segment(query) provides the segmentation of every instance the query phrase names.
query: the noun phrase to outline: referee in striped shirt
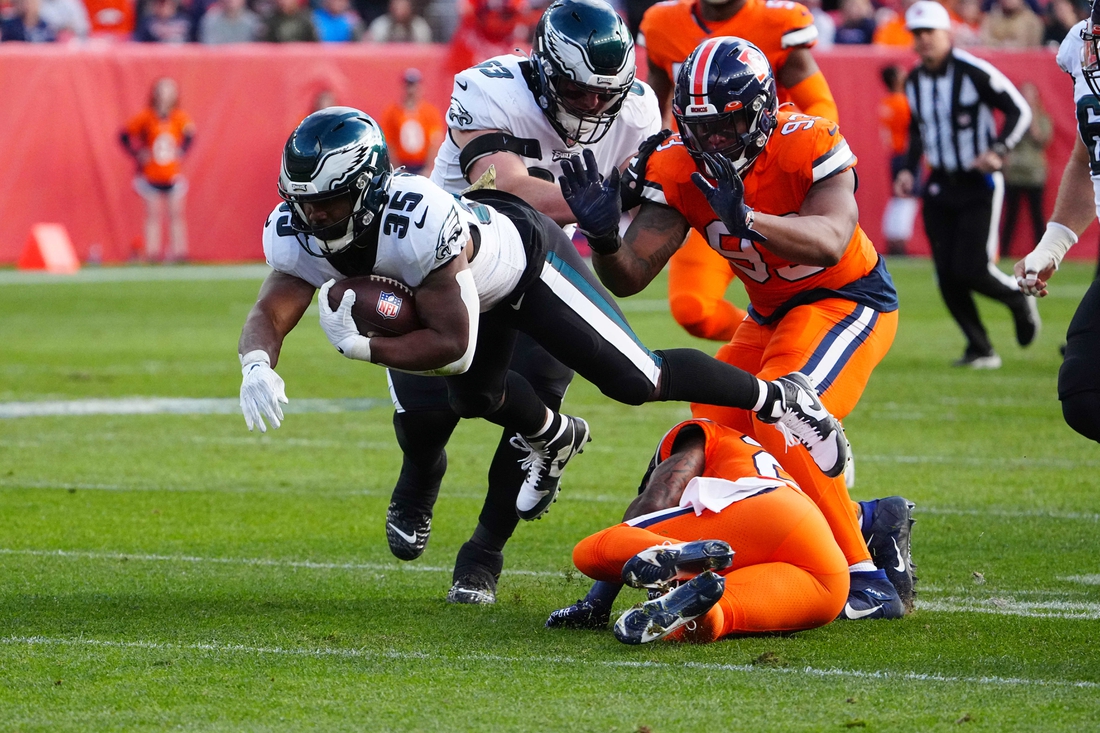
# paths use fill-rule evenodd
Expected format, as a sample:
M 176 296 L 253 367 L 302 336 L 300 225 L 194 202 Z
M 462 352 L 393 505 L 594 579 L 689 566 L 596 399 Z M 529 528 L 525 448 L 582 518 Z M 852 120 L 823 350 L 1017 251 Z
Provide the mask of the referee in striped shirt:
M 1004 303 L 1013 314 L 1017 340 L 1024 347 L 1035 339 L 1039 322 L 1033 299 L 1023 296 L 1014 280 L 994 265 L 1004 186 L 1001 170 L 1004 156 L 1023 136 L 1032 118 L 1031 109 L 1012 83 L 991 64 L 952 47 L 951 21 L 946 9 L 936 1 L 919 0 L 906 11 L 906 25 L 914 33 L 914 47 L 922 62 L 907 76 L 906 91 L 912 113 L 906 166 L 894 177 L 895 196 L 911 196 L 922 156 L 931 170 L 923 192 L 923 221 L 931 246 L 941 295 L 967 340 L 966 350 L 955 366 L 994 370 L 1002 366 L 980 318 L 972 293 L 976 292 Z M 1005 115 L 1001 131 L 997 133 L 992 110 L 999 110 Z

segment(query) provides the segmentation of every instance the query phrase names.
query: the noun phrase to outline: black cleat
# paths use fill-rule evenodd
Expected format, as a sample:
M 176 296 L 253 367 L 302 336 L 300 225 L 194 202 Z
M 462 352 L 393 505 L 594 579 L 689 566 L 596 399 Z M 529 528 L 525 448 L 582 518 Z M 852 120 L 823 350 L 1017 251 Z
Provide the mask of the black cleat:
M 1024 306 L 1013 310 L 1013 317 L 1017 342 L 1022 348 L 1032 344 L 1041 329 L 1041 322 L 1035 297 L 1024 296 Z
M 503 554 L 498 551 L 490 550 L 478 546 L 472 541 L 466 541 L 459 551 L 453 576 L 453 584 L 447 594 L 446 599 L 449 603 L 486 605 L 495 603 L 497 582 L 503 566 Z
M 623 643 L 637 645 L 661 639 L 710 610 L 721 598 L 724 591 L 725 579 L 708 570 L 657 599 L 648 601 L 627 611 L 616 622 L 613 629 L 616 638 Z
M 852 620 L 895 619 L 903 617 L 906 613 L 899 595 L 881 569 L 876 571 L 854 572 L 850 574 L 851 585 L 847 602 L 838 618 Z
M 562 414 L 561 428 L 553 438 L 542 441 L 530 440 L 518 434 L 509 441 L 514 448 L 527 451 L 527 455 L 520 462 L 527 475 L 516 499 L 517 514 L 522 520 L 530 521 L 539 518 L 546 513 L 559 494 L 561 474 L 569 460 L 581 452 L 590 438 L 589 426 L 583 419 Z
M 400 560 L 409 561 L 416 559 L 423 553 L 430 536 L 432 516 L 430 512 L 417 512 L 394 502 L 389 505 L 386 518 L 386 536 L 392 554 Z
M 823 405 L 809 379 L 802 373 L 794 372 L 774 381 L 781 391 L 781 398 L 757 413 L 757 417 L 763 422 L 772 425 L 784 435 L 788 446 L 800 444 L 806 447 L 818 468 L 828 477 L 835 478 L 844 472 L 847 461 L 847 442 L 840 424 Z
M 568 628 L 601 630 L 606 628 L 610 620 L 610 607 L 598 606 L 585 599 L 580 599 L 571 606 L 553 611 L 544 625 L 548 628 Z
M 623 582 L 634 587 L 645 588 L 667 588 L 671 582 L 689 579 L 707 570 L 723 570 L 731 566 L 734 554 L 728 543 L 718 540 L 700 540 L 679 544 L 659 545 L 643 550 L 625 563 L 622 570 Z
M 900 598 L 906 614 L 911 612 L 914 606 L 916 578 L 911 556 L 911 535 L 913 503 L 898 495 L 877 500 L 865 537 L 874 565 L 884 571 Z

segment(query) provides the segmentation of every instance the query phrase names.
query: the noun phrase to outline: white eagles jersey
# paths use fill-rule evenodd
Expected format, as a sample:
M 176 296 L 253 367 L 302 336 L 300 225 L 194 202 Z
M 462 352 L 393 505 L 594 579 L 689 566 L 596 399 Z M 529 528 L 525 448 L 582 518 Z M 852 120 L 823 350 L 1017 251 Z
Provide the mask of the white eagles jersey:
M 487 206 L 462 200 L 444 191 L 424 177 L 398 173 L 392 178 L 389 200 L 379 216 L 377 255 L 372 273 L 400 281 L 415 290 L 429 273 L 460 255 L 470 238 L 470 227 L 475 224 L 479 230 L 480 247 L 470 267 L 480 297 L 480 310 L 484 312 L 504 299 L 515 287 L 526 266 L 526 254 L 518 232 L 511 220 Z M 346 277 L 324 258 L 311 255 L 299 244 L 299 237 L 306 237 L 292 230 L 287 205 L 283 202 L 268 216 L 263 233 L 263 247 L 267 262 L 274 270 L 297 277 L 318 288 L 331 279 L 342 280 Z
M 1072 27 L 1060 45 L 1056 59 L 1059 67 L 1073 77 L 1074 89 L 1074 97 L 1079 135 L 1089 155 L 1090 172 L 1094 190 L 1094 200 L 1097 214 L 1100 218 L 1100 102 L 1089 87 L 1082 72 L 1082 52 L 1084 44 L 1081 34 L 1089 22 L 1085 19 Z
M 537 103 L 521 71 L 520 64 L 527 61 L 526 57 L 503 54 L 456 74 L 447 118 L 448 128 L 461 131 L 500 130 L 515 137 L 537 141 L 542 157 L 522 159 L 529 168 L 540 168 L 548 172 L 556 183 L 561 172 L 560 160 L 580 153 L 587 147 L 593 151 L 600 171 L 605 174 L 633 157 L 644 140 L 661 129 L 662 122 L 656 97 L 650 87 L 643 82 L 635 81 L 608 133 L 594 145 L 566 144 L 554 129 Z M 461 191 L 469 185 L 462 173 L 459 161 L 460 149 L 448 133 L 438 151 L 431 179 L 449 192 Z

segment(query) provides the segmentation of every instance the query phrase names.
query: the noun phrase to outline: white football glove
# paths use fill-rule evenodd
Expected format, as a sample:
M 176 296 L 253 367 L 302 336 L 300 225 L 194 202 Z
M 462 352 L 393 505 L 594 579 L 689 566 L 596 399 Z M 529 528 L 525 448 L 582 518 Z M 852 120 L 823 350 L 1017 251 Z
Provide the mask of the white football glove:
M 280 427 L 283 414 L 280 403 L 288 403 L 283 379 L 270 367 L 270 359 L 267 353 L 261 350 L 254 350 L 241 357 L 243 379 L 240 392 L 240 405 L 249 431 L 258 426 L 262 434 L 268 430 L 262 417 L 266 417 L 274 428 Z
M 334 312 L 329 306 L 328 292 L 336 280 L 332 279 L 326 282 L 320 289 L 318 295 L 318 302 L 321 326 L 330 342 L 345 357 L 370 362 L 371 358 L 369 339 L 358 331 L 351 314 L 351 309 L 356 300 L 355 292 L 349 289 L 344 292 L 338 309 Z

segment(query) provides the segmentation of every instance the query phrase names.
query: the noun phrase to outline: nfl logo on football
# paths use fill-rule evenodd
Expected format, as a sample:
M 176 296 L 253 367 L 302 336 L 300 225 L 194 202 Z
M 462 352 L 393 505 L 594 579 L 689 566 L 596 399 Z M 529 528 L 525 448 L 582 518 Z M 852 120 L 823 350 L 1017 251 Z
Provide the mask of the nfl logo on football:
M 376 308 L 377 312 L 385 319 L 393 319 L 397 317 L 400 311 L 402 304 L 402 298 L 390 292 L 380 292 Z

